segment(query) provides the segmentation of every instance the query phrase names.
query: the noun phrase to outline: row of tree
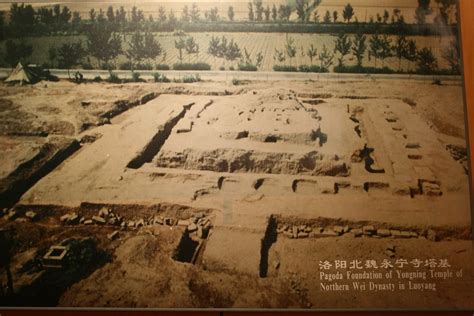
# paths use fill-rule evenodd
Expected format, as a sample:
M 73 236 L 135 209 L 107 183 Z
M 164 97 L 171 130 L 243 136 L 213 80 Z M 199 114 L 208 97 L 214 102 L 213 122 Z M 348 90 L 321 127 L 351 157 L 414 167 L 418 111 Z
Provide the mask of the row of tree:
M 143 11 L 134 6 L 129 13 L 123 6 L 117 9 L 110 5 L 106 11 L 91 9 L 88 14 L 88 18 L 84 20 L 78 11 L 73 12 L 66 6 L 55 5 L 51 8 L 41 7 L 36 10 L 30 5 L 14 3 L 11 5 L 9 22 L 6 26 L 4 14 L 0 14 L 0 26 L 2 31 L 8 25 L 8 35 L 12 37 L 36 34 L 45 34 L 58 31 L 75 32 L 86 32 L 90 26 L 96 22 L 109 25 L 114 31 L 131 31 L 159 26 L 163 26 L 168 30 L 179 28 L 184 23 L 211 22 L 221 22 L 225 20 L 233 22 L 235 18 L 234 6 L 229 6 L 226 14 L 228 19 L 221 18 L 217 7 L 201 12 L 197 4 L 185 5 L 179 16 L 172 9 L 167 13 L 162 5 L 157 9 L 157 14 L 146 17 Z M 303 23 L 315 22 L 332 23 L 353 22 L 358 23 L 353 6 L 348 2 L 343 9 L 341 17 L 339 11 L 326 11 L 321 19 L 317 9 L 323 0 L 295 0 L 293 4 L 264 5 L 262 0 L 252 0 L 248 5 L 248 21 L 255 22 L 270 22 L 274 23 L 289 22 L 292 14 L 296 13 L 297 21 Z M 449 24 L 457 0 L 435 0 L 439 12 L 433 20 L 437 23 Z M 390 12 L 386 10 L 382 14 L 378 14 L 374 17 L 370 17 L 368 23 L 391 24 L 405 24 L 405 18 L 399 9 L 395 7 L 390 18 Z M 418 6 L 415 11 L 415 19 L 418 24 L 425 24 L 429 15 L 433 14 L 434 10 L 431 6 L 431 0 L 418 0 Z
M 356 60 L 356 66 L 362 69 L 364 58 L 368 57 L 369 61 L 374 60 L 374 69 L 377 69 L 377 62 L 381 60 L 381 67 L 385 68 L 385 59 L 393 57 L 398 58 L 398 72 L 412 72 L 411 65 L 418 64 L 417 72 L 424 73 L 431 73 L 437 69 L 437 60 L 431 48 L 418 49 L 416 42 L 402 35 L 392 38 L 387 35 L 374 34 L 369 36 L 360 33 L 352 36 L 342 33 L 335 39 L 334 50 L 330 50 L 325 44 L 320 51 L 312 44 L 307 48 L 302 47 L 298 48 L 293 37 L 287 35 L 283 49 L 276 49 L 272 57 L 278 64 L 283 64 L 288 60 L 291 67 L 294 59 L 298 54 L 302 57 L 308 57 L 312 66 L 314 61 L 319 60 L 319 66 L 322 71 L 328 71 L 337 58 L 337 65 L 339 69 L 346 66 L 346 56 L 353 55 Z M 80 41 L 63 43 L 60 47 L 50 47 L 49 56 L 50 65 L 68 69 L 81 64 L 86 57 L 90 65 L 90 57 L 95 58 L 100 68 L 107 69 L 115 68 L 114 63 L 119 55 L 125 55 L 129 61 L 129 67 L 132 71 L 144 61 L 156 61 L 161 56 L 160 63 L 166 64 L 167 53 L 156 39 L 153 33 L 137 31 L 130 35 L 129 39 L 125 40 L 124 36 L 98 24 L 95 29 L 88 33 L 85 45 Z M 206 52 L 216 60 L 221 59 L 224 65 L 228 62 L 232 67 L 237 60 L 240 68 L 251 68 L 255 71 L 262 66 L 264 56 L 262 52 L 257 52 L 253 59 L 246 48 L 241 48 L 233 39 L 229 39 L 225 36 L 220 37 L 212 36 Z M 174 44 L 178 57 L 179 63 L 183 63 L 186 53 L 189 62 L 199 63 L 200 46 L 193 37 L 179 32 Z M 33 47 L 22 41 L 18 42 L 9 39 L 5 45 L 5 61 L 12 67 L 20 60 L 26 61 L 33 52 Z M 460 51 L 456 41 L 454 41 L 442 51 L 442 56 L 450 66 L 451 73 L 460 74 Z M 407 61 L 405 69 L 401 69 L 403 60 Z
M 366 55 L 369 60 L 373 59 L 375 68 L 377 68 L 377 61 L 380 60 L 384 69 L 385 65 L 384 63 L 387 58 L 394 57 L 398 58 L 398 71 L 402 73 L 402 61 L 406 60 L 407 64 L 405 72 L 412 72 L 410 65 L 417 62 L 418 67 L 417 72 L 424 73 L 431 73 L 437 69 L 438 65 L 437 59 L 434 54 L 431 48 L 425 47 L 419 50 L 414 39 L 407 39 L 404 35 L 400 35 L 393 40 L 387 35 L 374 34 L 369 37 L 360 33 L 351 38 L 345 33 L 340 33 L 337 37 L 335 41 L 334 51 L 332 53 L 324 44 L 319 55 L 317 50 L 312 43 L 306 51 L 302 46 L 299 50 L 301 57 L 309 57 L 312 66 L 314 60 L 318 58 L 320 62 L 320 70 L 329 71 L 329 67 L 334 64 L 334 59 L 336 56 L 338 62 L 337 66 L 341 68 L 345 66 L 345 57 L 351 54 L 356 58 L 358 68 L 362 69 L 363 60 Z M 452 41 L 450 46 L 446 47 L 442 52 L 442 57 L 449 63 L 451 73 L 456 74 L 460 74 L 460 54 L 459 47 L 456 41 Z M 297 56 L 298 50 L 292 37 L 287 36 L 284 48 L 280 50 L 276 49 L 274 55 L 274 60 L 283 63 L 288 57 L 291 67 L 293 58 Z

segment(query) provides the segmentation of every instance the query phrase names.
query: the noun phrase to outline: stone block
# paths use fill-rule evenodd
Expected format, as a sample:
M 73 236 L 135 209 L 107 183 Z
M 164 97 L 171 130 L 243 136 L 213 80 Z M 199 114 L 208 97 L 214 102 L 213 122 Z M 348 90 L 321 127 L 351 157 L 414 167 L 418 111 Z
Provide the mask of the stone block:
M 92 219 L 94 222 L 95 223 L 101 225 L 102 225 L 106 224 L 106 220 L 102 217 L 98 216 L 93 216 Z
M 101 217 L 105 218 L 109 216 L 109 210 L 105 207 L 104 207 L 100 209 L 98 216 Z
M 371 236 L 369 235 L 371 235 L 375 234 L 376 230 L 375 230 L 374 226 L 370 225 L 365 225 L 367 226 L 364 226 L 362 230 L 363 230 L 363 234 Z
M 399 230 L 390 230 L 391 236 L 394 238 L 402 238 L 401 231 Z
M 336 226 L 338 225 L 334 226 L 333 227 L 333 231 L 339 235 L 343 234 L 344 230 L 344 227 L 340 226 Z
M 75 213 L 71 213 L 70 215 L 69 213 L 69 217 L 66 222 L 66 223 L 70 225 L 77 225 L 79 223 L 80 219 L 80 217 Z
M 362 229 L 356 228 L 354 229 L 352 229 L 351 232 L 354 236 L 355 237 L 360 237 L 364 234 L 363 233 Z
M 188 232 L 193 232 L 198 230 L 196 229 L 198 229 L 196 224 L 192 223 L 188 225 L 187 228 Z
M 386 229 L 377 229 L 377 235 L 381 237 L 390 237 L 391 235 L 391 234 L 390 230 Z
M 177 225 L 180 226 L 189 226 L 191 224 L 190 221 L 186 220 L 178 220 L 178 221 Z
M 25 214 L 26 217 L 31 220 L 34 221 L 38 219 L 38 214 L 36 212 L 32 211 L 27 211 Z
M 297 236 L 299 238 L 306 238 L 310 235 L 308 233 L 304 232 L 299 232 Z
M 292 232 L 293 238 L 298 238 L 298 230 L 297 226 L 294 225 L 292 228 Z
M 107 235 L 108 239 L 113 240 L 117 239 L 119 236 L 119 231 L 115 231 Z
M 411 235 L 409 231 L 401 231 L 401 238 L 411 238 Z

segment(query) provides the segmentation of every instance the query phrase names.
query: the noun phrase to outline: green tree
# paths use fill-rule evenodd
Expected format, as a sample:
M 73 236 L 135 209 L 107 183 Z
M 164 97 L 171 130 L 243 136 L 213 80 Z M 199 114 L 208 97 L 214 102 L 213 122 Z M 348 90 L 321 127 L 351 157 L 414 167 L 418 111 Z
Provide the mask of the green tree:
M 115 15 L 114 11 L 113 6 L 108 6 L 106 15 L 107 17 L 108 22 L 113 22 L 111 23 L 115 22 Z
M 74 11 L 72 17 L 71 23 L 73 28 L 76 29 L 78 29 L 82 21 L 80 14 L 78 11 Z
M 225 54 L 225 59 L 228 61 L 232 62 L 241 57 L 242 56 L 241 51 L 239 47 L 236 42 L 235 43 L 233 39 L 232 38 L 228 45 Z
M 418 0 L 418 6 L 415 11 L 415 19 L 418 24 L 425 24 L 426 22 L 426 16 L 430 15 L 432 12 L 430 5 L 431 0 Z
M 5 44 L 5 55 L 4 59 L 12 68 L 16 66 L 20 61 L 24 64 L 28 64 L 28 58 L 32 55 L 33 51 L 33 46 L 22 41 L 18 43 L 12 40 L 7 40 Z
M 116 22 L 118 22 L 122 27 L 127 21 L 126 16 L 126 12 L 123 6 L 121 6 L 119 10 L 116 11 L 115 18 Z
M 460 55 L 459 44 L 457 40 L 452 40 L 449 46 L 445 47 L 442 52 L 442 57 L 447 61 L 450 66 L 451 70 L 453 74 L 459 74 L 460 72 Z
M 398 21 L 399 17 L 400 17 L 401 11 L 399 8 L 394 8 L 393 11 L 391 19 L 391 23 L 394 24 Z
M 395 23 L 401 25 L 405 23 L 405 19 L 403 15 L 401 14 L 401 10 L 397 8 L 396 7 L 393 11 L 392 18 L 392 23 Z
M 314 10 L 313 13 L 313 20 L 315 23 L 319 23 L 320 22 L 320 18 L 319 15 L 318 10 Z
M 136 6 L 134 6 L 132 7 L 131 16 L 131 23 L 132 23 L 134 28 L 140 27 L 139 26 L 139 24 L 145 20 L 145 17 L 143 11 L 138 9 Z
M 307 51 L 307 55 L 310 59 L 311 65 L 313 65 L 313 60 L 317 55 L 317 48 L 315 48 L 313 44 L 311 44 Z
M 282 50 L 275 49 L 275 53 L 274 54 L 273 59 L 278 61 L 278 63 L 283 63 L 286 59 L 285 52 Z
M 381 38 L 379 56 L 382 61 L 382 67 L 384 67 L 384 63 L 385 59 L 393 56 L 392 51 L 392 44 L 391 46 L 392 41 L 387 34 L 384 34 Z
M 320 54 L 319 53 L 320 67 L 322 71 L 329 71 L 329 67 L 333 64 L 334 54 L 331 54 L 329 50 L 327 48 L 325 44 L 323 44 L 323 47 Z
M 362 62 L 367 48 L 366 44 L 366 40 L 367 38 L 362 32 L 358 32 L 355 36 L 352 48 L 352 52 L 355 57 L 356 57 L 357 61 L 357 65 L 358 67 L 362 67 Z
M 456 0 L 436 0 L 437 3 L 439 8 L 439 14 L 437 20 L 442 23 L 446 25 L 449 24 L 449 23 L 450 12 L 453 6 L 455 8 L 457 2 Z
M 207 49 L 208 54 L 209 54 L 215 58 L 219 57 L 220 53 L 220 48 L 221 50 L 220 43 L 220 39 L 216 36 L 212 36 L 208 46 L 208 51 Z
M 98 23 L 105 24 L 106 20 L 107 21 L 105 17 L 104 13 L 102 9 L 99 9 L 99 12 L 97 16 L 97 19 L 96 19 Z
M 275 4 L 273 4 L 272 9 L 272 14 L 271 12 L 272 20 L 275 21 L 278 19 L 278 13 L 277 8 Z
M 244 52 L 241 58 L 241 62 L 242 64 L 246 64 L 247 65 L 252 64 L 252 60 L 250 54 L 247 50 L 248 49 L 244 48 Z
M 311 13 L 320 5 L 322 0 L 296 0 L 295 5 L 296 12 L 298 17 L 298 20 L 302 22 L 308 22 L 311 16 Z
M 377 23 L 382 23 L 382 16 L 378 13 L 377 12 L 376 17 Z
M 145 51 L 145 49 L 144 38 L 142 34 L 138 29 L 131 37 L 131 38 L 128 44 L 128 48 L 125 52 L 125 53 L 127 57 L 130 61 L 132 73 L 134 71 L 135 67 L 135 63 L 139 64 L 144 57 Z
M 344 8 L 343 12 L 343 16 L 344 20 L 345 21 L 349 23 L 354 15 L 354 10 L 350 3 L 348 3 Z
M 59 4 L 55 4 L 54 6 L 53 4 L 53 12 L 54 22 L 57 26 L 58 25 L 60 24 L 60 20 L 61 8 Z
M 407 54 L 403 57 L 411 63 L 415 62 L 417 59 L 417 51 L 418 53 L 417 46 L 415 40 L 408 40 L 408 44 L 406 53 Z M 408 66 L 408 71 L 410 71 L 410 63 Z
M 348 38 L 347 34 L 340 32 L 342 33 L 339 33 L 335 43 L 335 52 L 337 52 L 340 54 L 340 58 L 338 58 L 339 65 L 341 68 L 344 64 L 344 59 L 345 55 L 349 54 L 350 50 L 352 46 L 352 40 Z
M 120 54 L 122 53 L 122 38 L 120 34 L 112 31 L 114 30 L 105 22 L 94 22 L 91 26 L 86 35 L 87 37 L 87 52 L 98 60 L 99 66 L 102 61 L 107 65 L 109 65 L 109 61 L 116 58 Z
M 211 8 L 210 10 L 205 12 L 205 19 L 208 21 L 213 22 L 217 22 L 219 20 L 218 9 L 217 7 L 213 7 L 215 8 Z
M 279 20 L 284 21 L 289 21 L 292 11 L 292 7 L 289 5 L 280 5 L 278 11 L 278 16 Z
M 199 10 L 196 3 L 193 3 L 191 9 L 191 10 L 189 15 L 192 22 L 198 22 L 200 19 L 200 15 Z M 215 13 L 217 16 L 217 11 Z
M 76 65 L 80 64 L 80 63 L 86 52 L 82 45 L 81 41 L 74 43 L 64 43 L 57 49 L 58 61 L 59 66 L 62 67 L 67 68 L 68 72 L 68 76 L 70 79 L 70 68 Z
M 398 69 L 401 70 L 401 60 L 407 55 L 408 47 L 408 41 L 407 41 L 405 36 L 403 35 L 399 35 L 396 39 L 394 44 L 392 48 L 395 54 L 399 61 Z
M 154 60 L 158 57 L 164 53 L 163 49 L 159 42 L 156 39 L 153 33 L 146 30 L 144 36 L 144 53 L 143 58 L 148 59 Z
M 388 21 L 390 16 L 388 11 L 386 10 L 384 10 L 383 19 L 383 23 L 386 24 L 387 24 Z
M 178 21 L 176 15 L 175 15 L 173 10 L 170 10 L 168 17 L 168 26 L 171 28 L 173 28 L 177 25 Z
M 268 4 L 265 10 L 264 9 L 265 21 L 269 22 L 267 21 L 270 21 L 270 17 L 271 11 L 269 6 Z
M 72 17 L 72 13 L 67 6 L 63 6 L 61 12 L 59 16 L 59 24 L 64 27 L 65 26 L 68 24 Z
M 326 23 L 331 23 L 331 15 L 329 11 L 326 11 L 325 15 L 323 19 L 323 22 Z
M 43 24 L 47 26 L 51 26 L 54 24 L 55 20 L 54 18 L 52 9 L 50 9 L 42 7 L 37 10 L 37 21 L 41 24 Z
M 253 0 L 253 3 L 255 7 L 255 17 L 257 21 L 262 21 L 263 19 L 263 10 L 264 12 L 263 4 L 262 0 Z
M 178 51 L 178 58 L 180 62 L 181 64 L 183 60 L 183 50 L 185 49 L 186 45 L 185 39 L 181 36 L 177 39 L 179 40 L 175 40 L 175 47 Z
M 185 5 L 182 10 L 181 15 L 181 21 L 185 22 L 189 22 L 190 18 L 188 7 L 189 6 Z
M 380 58 L 381 44 L 381 38 L 379 34 L 372 34 L 371 38 L 369 40 L 369 60 L 372 56 L 374 59 L 375 63 L 375 67 L 377 67 L 377 59 Z
M 295 57 L 297 52 L 297 47 L 296 49 L 294 38 L 290 37 L 291 36 L 286 35 L 286 40 L 285 47 L 286 53 L 287 55 L 290 60 L 290 66 L 292 63 L 292 59 Z
M 437 60 L 433 53 L 431 48 L 426 48 L 426 47 L 417 52 L 417 63 L 418 69 L 416 70 L 420 73 L 425 74 L 431 74 L 437 67 Z
M 258 68 L 260 68 L 263 62 L 264 58 L 264 56 L 262 52 L 260 51 L 256 54 L 255 63 L 251 57 L 250 53 L 248 52 L 246 48 L 244 48 L 244 52 L 241 57 L 241 64 L 248 65 L 253 65 Z
M 248 5 L 248 17 L 249 21 L 254 21 L 255 16 L 254 15 L 253 6 L 251 2 L 249 2 Z
M 96 20 L 96 12 L 94 8 L 92 8 L 89 12 L 89 19 L 91 22 L 95 22 Z
M 190 36 L 186 39 L 185 46 L 185 50 L 188 55 L 188 59 L 190 62 L 190 56 L 193 54 L 199 55 L 199 46 L 196 42 L 194 38 L 195 37 Z
M 161 23 L 165 23 L 167 19 L 165 8 L 162 6 L 160 6 L 158 10 L 158 21 Z
M 229 21 L 234 21 L 234 17 L 235 15 L 233 6 L 229 6 L 227 14 L 229 19 Z
M 32 6 L 23 4 L 18 5 L 17 3 L 12 3 L 10 9 L 10 28 L 14 33 L 15 35 L 19 36 L 23 36 L 33 31 L 35 24 L 36 19 L 35 18 L 35 12 Z
M 224 36 L 222 36 L 219 47 L 218 48 L 218 57 L 222 58 L 226 58 L 225 57 L 227 53 L 228 47 L 228 41 L 226 37 Z
M 337 11 L 333 11 L 333 19 L 334 23 L 336 23 L 338 19 L 338 12 Z

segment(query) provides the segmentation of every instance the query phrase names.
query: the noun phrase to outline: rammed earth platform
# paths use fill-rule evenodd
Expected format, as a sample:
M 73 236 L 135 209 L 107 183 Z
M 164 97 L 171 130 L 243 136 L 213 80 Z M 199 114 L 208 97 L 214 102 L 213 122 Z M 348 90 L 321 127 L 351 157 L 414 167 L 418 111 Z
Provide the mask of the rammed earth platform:
M 467 177 L 462 165 L 454 159 L 446 148 L 450 144 L 463 145 L 463 132 L 458 123 L 463 117 L 461 86 L 435 86 L 422 82 L 405 82 L 382 80 L 375 83 L 368 81 L 341 83 L 292 83 L 292 89 L 286 89 L 284 83 L 273 84 L 263 83 L 231 89 L 223 85 L 212 88 L 210 84 L 202 83 L 188 90 L 173 88 L 172 84 L 162 92 L 156 91 L 158 97 L 142 106 L 135 107 L 108 124 L 94 130 L 103 136 L 93 143 L 84 145 L 82 149 L 23 196 L 21 203 L 78 205 L 85 201 L 126 203 L 131 200 L 152 203 L 163 201 L 198 206 L 212 205 L 220 210 L 219 221 L 224 221 L 226 201 L 232 201 L 232 225 L 239 225 L 238 220 L 252 213 L 263 218 L 273 213 L 313 218 L 320 216 L 356 220 L 388 221 L 395 224 L 434 225 L 469 225 Z M 382 99 L 372 86 L 388 91 Z M 136 159 L 143 160 L 138 168 L 129 168 Z M 449 112 L 444 104 L 460 104 Z M 439 96 L 435 91 L 442 91 L 446 99 Z M 431 95 L 416 91 L 432 91 Z M 446 213 L 448 208 L 457 214 Z M 407 92 L 412 102 L 406 101 Z M 183 112 L 183 105 L 190 106 Z
M 469 241 L 470 215 L 463 121 L 462 91 L 459 83 L 451 82 L 439 86 L 427 81 L 362 79 L 357 81 L 292 81 L 252 82 L 237 86 L 224 82 L 202 82 L 190 85 L 139 83 L 123 87 L 105 84 L 75 85 L 62 82 L 28 88 L 3 89 L 5 129 L 0 147 L 10 151 L 2 175 L 22 175 L 26 167 L 33 172 L 42 164 L 21 164 L 35 155 L 35 150 L 27 150 L 29 144 L 43 144 L 45 136 L 35 135 L 35 142 L 9 133 L 12 129 L 26 130 L 36 114 L 44 124 L 35 125 L 35 131 L 41 132 L 64 111 L 70 124 L 49 127 L 48 133 L 67 133 L 80 144 L 79 149 L 59 162 L 56 168 L 27 186 L 18 203 L 0 219 L 0 225 L 13 225 L 31 239 L 15 260 L 19 268 L 25 258 L 53 242 L 94 236 L 112 256 L 112 262 L 102 261 L 79 280 L 63 285 L 63 292 L 56 293 L 51 304 L 63 306 L 166 307 L 278 307 L 283 308 L 386 307 L 387 296 L 407 308 L 436 307 L 470 307 L 472 287 L 471 279 L 447 275 L 446 271 L 464 269 L 465 275 L 472 275 L 472 248 Z M 451 268 L 419 267 L 427 279 L 415 278 L 411 270 L 399 269 L 408 278 L 399 278 L 392 268 L 393 280 L 379 279 L 388 270 L 376 268 L 372 263 L 401 259 L 427 260 L 431 258 L 443 259 Z M 360 262 L 351 273 L 327 270 L 328 280 L 321 279 L 319 263 L 342 259 Z M 32 277 L 19 271 L 16 279 L 26 286 Z M 37 293 L 47 293 L 48 283 L 39 278 Z M 380 284 L 406 282 L 406 290 Z M 26 148 L 13 151 L 10 144 L 23 142 Z M 117 88 L 122 93 L 117 100 L 111 96 Z M 436 292 L 426 285 L 435 282 Z

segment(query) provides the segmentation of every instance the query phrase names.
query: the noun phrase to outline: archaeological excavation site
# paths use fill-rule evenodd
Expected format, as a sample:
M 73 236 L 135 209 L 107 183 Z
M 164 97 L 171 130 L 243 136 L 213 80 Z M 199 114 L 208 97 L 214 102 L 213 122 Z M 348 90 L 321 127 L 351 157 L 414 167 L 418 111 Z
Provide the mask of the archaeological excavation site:
M 66 80 L 23 86 L 0 85 L 0 231 L 4 249 L 8 249 L 8 273 L 0 270 L 0 306 L 127 308 L 258 308 L 295 309 L 358 308 L 473 308 L 473 258 L 467 148 L 465 134 L 462 83 L 451 79 L 435 85 L 431 79 L 361 79 L 353 80 L 248 81 L 238 85 L 223 81 L 203 81 L 195 83 L 73 83 Z M 448 260 L 451 271 L 463 270 L 463 279 L 410 279 L 410 283 L 436 282 L 436 290 L 374 291 L 354 290 L 345 273 L 394 270 L 393 280 L 362 280 L 375 283 L 407 281 L 395 277 L 396 261 L 423 260 L 421 267 L 406 266 L 401 271 L 431 272 L 428 260 Z M 347 260 L 347 267 L 332 271 L 326 263 Z M 343 274 L 342 280 L 328 280 L 322 271 Z M 367 266 L 366 262 L 392 262 L 392 268 Z M 355 260 L 362 264 L 353 271 L 349 263 Z M 343 291 L 345 283 L 352 289 Z

